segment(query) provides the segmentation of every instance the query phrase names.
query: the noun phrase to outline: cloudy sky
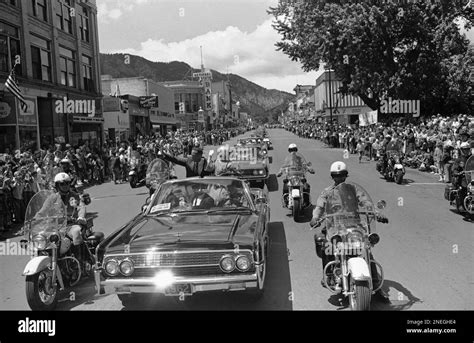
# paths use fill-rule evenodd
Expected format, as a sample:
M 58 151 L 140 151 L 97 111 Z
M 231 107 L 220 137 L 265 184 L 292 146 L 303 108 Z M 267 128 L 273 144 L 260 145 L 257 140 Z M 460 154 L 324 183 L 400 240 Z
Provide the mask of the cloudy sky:
M 277 0 L 97 0 L 99 15 L 99 29 L 101 52 L 106 53 L 122 52 L 141 56 L 152 61 L 167 62 L 176 60 L 185 62 L 198 69 L 201 63 L 200 46 L 203 47 L 205 68 L 210 68 L 224 73 L 228 72 L 240 75 L 266 88 L 284 90 L 291 93 L 296 84 L 315 84 L 315 79 L 320 74 L 316 72 L 306 73 L 301 70 L 299 63 L 293 62 L 283 53 L 275 51 L 274 44 L 281 38 L 271 26 L 272 18 L 266 11 L 269 7 L 277 4 Z
M 279 36 L 271 26 L 272 17 L 266 13 L 268 8 L 277 4 L 277 0 L 102 0 L 98 0 L 100 47 L 102 53 L 122 52 L 141 56 L 152 61 L 168 62 L 176 60 L 186 62 L 196 69 L 201 67 L 200 46 L 202 46 L 205 67 L 213 69 L 223 73 L 227 72 L 237 74 L 267 88 L 284 90 L 291 93 L 296 84 L 315 84 L 317 72 L 306 73 L 301 70 L 299 63 L 293 62 L 283 53 L 275 51 L 274 44 L 279 40 Z

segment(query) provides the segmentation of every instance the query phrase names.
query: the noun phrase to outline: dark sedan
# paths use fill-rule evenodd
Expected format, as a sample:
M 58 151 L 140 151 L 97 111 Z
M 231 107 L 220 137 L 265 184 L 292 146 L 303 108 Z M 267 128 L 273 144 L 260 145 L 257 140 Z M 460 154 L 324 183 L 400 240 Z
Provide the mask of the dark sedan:
M 101 243 L 97 250 L 97 263 L 95 273 L 96 287 L 103 293 L 117 293 L 125 307 L 139 295 L 157 293 L 178 297 L 189 296 L 199 292 L 218 291 L 246 291 L 257 299 L 263 294 L 267 262 L 268 234 L 267 228 L 270 215 L 268 203 L 268 196 L 262 189 L 251 189 L 244 181 L 231 177 L 210 177 L 168 181 L 162 184 L 145 207 L 144 211 Z

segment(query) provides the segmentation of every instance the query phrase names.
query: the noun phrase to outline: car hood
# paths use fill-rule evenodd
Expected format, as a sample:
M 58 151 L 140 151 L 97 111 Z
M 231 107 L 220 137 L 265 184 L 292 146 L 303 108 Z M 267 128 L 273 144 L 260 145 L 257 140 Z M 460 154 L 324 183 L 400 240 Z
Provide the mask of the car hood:
M 134 222 L 127 226 L 105 247 L 107 254 L 118 253 L 124 253 L 125 249 L 131 253 L 138 253 L 146 251 L 154 247 L 167 250 L 180 249 L 206 248 L 213 249 L 233 249 L 236 244 L 243 248 L 252 248 L 258 219 L 256 214 L 196 215 L 187 215 L 168 217 L 139 217 Z
M 252 163 L 249 161 L 239 161 L 237 162 L 232 162 L 232 166 L 238 169 L 238 170 L 253 169 L 264 169 L 266 168 L 266 164 L 265 163 L 261 161 L 257 161 L 256 163 Z

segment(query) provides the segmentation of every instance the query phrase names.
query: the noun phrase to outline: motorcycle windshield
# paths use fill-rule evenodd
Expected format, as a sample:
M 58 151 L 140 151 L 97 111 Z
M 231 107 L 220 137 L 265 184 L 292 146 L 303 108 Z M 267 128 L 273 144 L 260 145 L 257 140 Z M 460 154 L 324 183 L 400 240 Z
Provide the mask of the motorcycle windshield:
M 25 216 L 26 231 L 38 232 L 51 231 L 67 224 L 67 215 L 66 208 L 59 194 L 52 191 L 40 191 L 32 197 L 28 205 Z
M 474 156 L 471 156 L 467 161 L 465 165 L 465 173 L 467 181 L 468 184 L 474 181 Z
M 155 159 L 155 160 L 151 162 L 147 170 L 146 177 L 146 183 L 148 184 L 157 183 L 161 183 L 166 180 L 170 179 L 170 170 L 167 162 L 161 159 Z
M 282 167 L 285 173 L 291 176 L 304 176 L 306 171 L 306 161 L 302 155 L 297 154 L 293 153 L 285 159 L 284 163 Z
M 370 196 L 363 187 L 355 183 L 346 182 L 339 185 L 327 192 L 327 199 L 325 208 L 326 218 L 326 225 L 329 237 L 349 229 L 362 229 L 369 233 L 375 232 L 375 226 L 376 220 L 374 204 Z

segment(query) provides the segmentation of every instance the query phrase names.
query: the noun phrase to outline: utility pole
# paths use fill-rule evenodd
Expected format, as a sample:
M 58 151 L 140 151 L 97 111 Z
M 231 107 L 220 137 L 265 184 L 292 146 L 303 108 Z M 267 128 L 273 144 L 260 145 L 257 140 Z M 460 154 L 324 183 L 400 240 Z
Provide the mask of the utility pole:
M 204 72 L 203 56 L 203 51 L 202 46 L 200 46 L 201 56 L 201 71 Z
M 331 68 L 329 68 L 329 98 L 330 116 L 330 125 L 332 125 L 333 121 L 332 101 L 332 87 L 331 72 Z

